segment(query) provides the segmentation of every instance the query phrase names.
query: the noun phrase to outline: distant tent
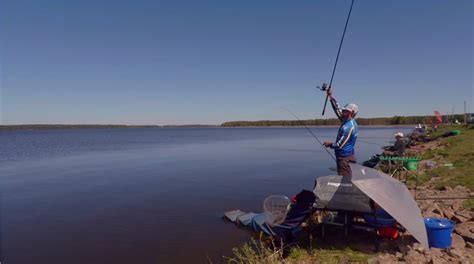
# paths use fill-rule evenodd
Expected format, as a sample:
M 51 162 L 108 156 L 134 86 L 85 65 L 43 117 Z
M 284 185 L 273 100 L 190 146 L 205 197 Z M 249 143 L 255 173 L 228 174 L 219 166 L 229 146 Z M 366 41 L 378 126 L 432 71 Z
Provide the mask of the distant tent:
M 441 114 L 437 111 L 434 111 L 435 116 L 438 123 L 439 124 L 443 123 Z

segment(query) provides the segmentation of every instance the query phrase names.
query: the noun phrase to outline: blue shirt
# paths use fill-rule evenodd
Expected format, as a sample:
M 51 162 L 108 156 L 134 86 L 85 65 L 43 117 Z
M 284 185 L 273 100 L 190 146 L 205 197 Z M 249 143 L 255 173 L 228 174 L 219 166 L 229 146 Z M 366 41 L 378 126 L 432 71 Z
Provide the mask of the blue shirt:
M 336 142 L 331 145 L 331 148 L 335 150 L 336 157 L 346 157 L 354 154 L 355 152 L 354 150 L 356 141 L 358 134 L 358 127 L 357 123 L 355 119 L 343 120 L 342 111 L 337 102 L 333 97 L 330 101 L 336 115 L 340 119 L 342 123 L 338 131 Z
M 336 157 L 344 157 L 352 155 L 355 153 L 354 149 L 358 134 L 358 127 L 357 123 L 355 119 L 351 119 L 343 122 L 338 131 L 336 142 L 331 145 L 331 148 L 335 150 Z

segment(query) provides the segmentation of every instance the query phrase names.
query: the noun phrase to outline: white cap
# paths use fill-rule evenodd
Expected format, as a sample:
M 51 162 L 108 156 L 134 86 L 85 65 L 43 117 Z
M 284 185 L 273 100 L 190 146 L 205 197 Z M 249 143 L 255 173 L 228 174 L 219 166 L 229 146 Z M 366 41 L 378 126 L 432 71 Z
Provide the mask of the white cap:
M 404 137 L 404 134 L 401 132 L 397 132 L 399 133 L 394 134 L 394 136 L 399 137 Z
M 346 104 L 342 109 L 343 110 L 351 111 L 354 115 L 358 113 L 358 107 L 357 105 L 353 103 L 348 103 L 350 104 Z

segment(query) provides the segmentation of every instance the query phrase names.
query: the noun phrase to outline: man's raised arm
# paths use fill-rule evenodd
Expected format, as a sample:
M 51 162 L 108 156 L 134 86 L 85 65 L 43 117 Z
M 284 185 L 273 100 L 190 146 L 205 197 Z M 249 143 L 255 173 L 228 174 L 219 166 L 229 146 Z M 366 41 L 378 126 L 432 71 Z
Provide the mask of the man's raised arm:
M 331 105 L 336 115 L 341 122 L 343 121 L 342 115 L 342 111 L 336 100 L 332 95 L 332 90 L 330 86 L 327 91 L 327 95 L 328 95 L 330 99 Z

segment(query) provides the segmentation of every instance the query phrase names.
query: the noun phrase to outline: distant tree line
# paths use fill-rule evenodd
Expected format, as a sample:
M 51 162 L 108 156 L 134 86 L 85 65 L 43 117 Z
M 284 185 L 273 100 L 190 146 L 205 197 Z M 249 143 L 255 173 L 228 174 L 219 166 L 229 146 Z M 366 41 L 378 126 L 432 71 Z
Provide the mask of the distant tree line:
M 72 129 L 95 128 L 195 128 L 218 127 L 218 125 L 202 125 L 198 124 L 182 125 L 109 125 L 87 124 L 70 125 L 64 124 L 26 124 L 22 125 L 0 125 L 0 131 L 11 130 L 34 130 L 57 129 Z M 247 127 L 254 126 L 259 127 L 282 126 L 300 126 L 304 125 L 309 126 L 329 126 L 340 125 L 340 121 L 334 117 L 329 119 L 324 119 L 294 120 L 271 120 L 249 121 L 233 121 L 222 123 L 220 127 Z M 357 118 L 358 125 L 404 125 L 427 124 L 432 124 L 437 122 L 434 116 L 395 116 L 393 117 L 361 118 Z M 457 114 L 455 115 L 443 116 L 443 122 L 452 122 L 456 119 L 463 123 L 464 115 Z
M 279 126 L 300 126 L 304 125 L 309 126 L 323 126 L 340 125 L 340 121 L 334 117 L 330 119 L 324 119 L 294 120 L 271 120 L 249 121 L 232 121 L 221 124 L 222 127 L 243 127 L 256 126 L 260 127 Z M 433 124 L 437 122 L 434 116 L 395 116 L 393 117 L 362 118 L 357 118 L 358 125 L 404 125 L 427 124 Z M 454 118 L 462 122 L 462 115 L 455 115 Z

